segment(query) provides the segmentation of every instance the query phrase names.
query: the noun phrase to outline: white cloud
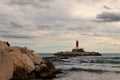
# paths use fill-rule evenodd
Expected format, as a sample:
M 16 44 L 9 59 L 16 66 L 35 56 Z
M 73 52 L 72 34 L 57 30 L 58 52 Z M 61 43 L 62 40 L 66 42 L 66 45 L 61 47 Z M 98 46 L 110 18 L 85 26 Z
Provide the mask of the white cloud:
M 110 47 L 114 48 L 115 47 L 114 51 L 119 52 L 120 46 L 119 44 L 120 40 L 120 24 L 119 22 L 115 22 L 111 23 L 112 22 L 106 23 L 98 23 L 91 20 L 96 19 L 97 15 L 102 13 L 106 11 L 107 12 L 119 12 L 120 8 L 119 5 L 120 1 L 116 0 L 117 2 L 110 0 L 103 1 L 99 0 L 48 0 L 30 0 L 28 1 L 24 0 L 18 1 L 20 0 L 1 0 L 0 3 L 0 38 L 3 40 L 8 40 L 14 44 L 19 43 L 18 45 L 22 44 L 22 46 L 24 42 L 28 43 L 24 45 L 34 49 L 37 51 L 40 50 L 40 52 L 46 52 L 38 48 L 46 48 L 50 47 L 50 46 L 55 49 L 52 50 L 51 48 L 48 51 L 54 52 L 59 49 L 59 46 L 67 46 L 62 49 L 74 48 L 74 42 L 76 39 L 80 40 L 80 45 L 88 49 L 89 50 L 97 50 L 101 52 L 106 52 L 104 48 L 109 49 Z M 29 43 L 33 45 L 32 46 L 28 45 Z M 109 7 L 111 9 L 106 9 Z M 110 45 L 111 45 L 113 46 L 109 46 Z

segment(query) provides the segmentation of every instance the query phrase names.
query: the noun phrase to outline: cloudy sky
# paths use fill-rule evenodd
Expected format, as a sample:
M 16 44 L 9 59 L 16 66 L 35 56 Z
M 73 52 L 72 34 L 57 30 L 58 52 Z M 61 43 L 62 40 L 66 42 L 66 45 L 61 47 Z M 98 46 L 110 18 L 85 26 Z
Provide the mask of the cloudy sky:
M 9 41 L 11 45 L 24 46 L 26 46 L 31 49 L 35 50 L 35 52 L 54 52 L 64 50 L 62 51 L 70 50 L 75 47 L 75 40 L 79 40 L 80 46 L 80 47 L 85 48 L 86 51 L 97 51 L 103 53 L 120 53 L 120 4 L 120 0 L 0 0 L 0 40 L 2 40 Z

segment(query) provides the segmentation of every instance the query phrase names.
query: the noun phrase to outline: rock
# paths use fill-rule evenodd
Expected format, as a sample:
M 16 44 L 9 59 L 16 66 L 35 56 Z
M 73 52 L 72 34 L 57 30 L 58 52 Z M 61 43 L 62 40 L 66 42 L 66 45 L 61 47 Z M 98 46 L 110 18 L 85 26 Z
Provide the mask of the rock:
M 30 73 L 31 71 L 35 69 L 34 65 L 32 61 L 27 55 L 22 53 L 19 49 L 21 47 L 13 47 L 9 48 L 9 50 L 11 52 L 8 52 L 12 55 L 11 56 L 13 60 L 14 68 L 15 71 L 17 67 L 23 68 L 27 70 L 26 71 Z
M 48 66 L 47 65 L 43 63 L 43 64 L 40 65 L 40 72 L 44 72 L 48 71 Z
M 25 54 L 20 51 L 20 47 L 9 47 L 9 51 L 8 49 L 9 53 L 9 55 L 10 53 L 13 61 L 13 69 L 14 67 L 13 74 L 13 79 L 18 80 L 19 79 L 23 80 L 23 79 L 27 78 L 27 74 L 34 70 L 35 68 L 35 67 L 31 59 Z
M 13 66 L 12 59 L 8 52 L 6 51 L 7 47 L 7 45 L 0 41 L 0 79 L 3 80 L 8 80 L 12 78 L 13 70 Z
M 39 70 L 43 68 L 40 68 L 40 65 L 35 65 L 35 71 L 41 71 Z
M 39 65 L 44 61 L 39 55 L 35 54 L 32 58 L 32 60 L 35 65 Z
M 101 56 L 101 54 L 97 52 L 87 52 L 80 48 L 81 49 L 74 49 L 71 51 L 63 52 L 63 51 L 55 53 L 54 55 L 58 56 L 56 57 L 61 57 L 65 56 L 69 57 L 70 56 L 74 57 L 75 56 Z
M 7 42 L 4 42 L 0 41 L 0 79 L 3 80 L 24 80 L 30 78 L 42 78 L 47 79 L 55 77 L 55 74 L 57 70 L 56 69 L 53 64 L 49 61 L 47 60 L 43 60 L 43 58 L 37 54 L 35 54 L 33 50 L 31 50 L 26 47 L 22 47 L 14 46 L 15 47 L 7 46 L 9 45 L 5 43 Z
M 35 67 L 31 59 L 25 54 L 21 52 L 20 47 L 14 46 L 16 47 L 12 47 L 8 46 L 5 42 L 0 41 L 0 79 L 3 80 L 8 80 L 12 78 L 14 80 L 14 79 L 17 80 L 25 80 L 23 79 L 27 78 L 28 73 L 29 73 L 35 69 Z
M 48 60 L 46 61 L 45 62 L 45 63 L 51 73 L 54 74 L 56 73 L 56 69 L 52 62 Z
M 53 64 L 48 60 L 46 61 L 45 61 L 41 64 L 38 66 L 39 65 L 35 65 L 35 69 L 34 73 L 37 78 L 41 78 L 46 79 L 54 78 L 57 71 Z
M 81 49 L 72 49 L 72 52 L 85 52 L 84 49 L 80 48 Z
M 23 68 L 18 67 L 13 73 L 13 76 L 11 80 L 24 80 L 28 79 L 28 72 Z
M 34 51 L 29 49 L 25 47 L 19 47 L 19 48 L 21 52 L 22 53 L 28 55 L 29 57 L 35 65 L 40 64 L 41 64 L 43 60 L 42 57 L 37 54 L 33 53 Z

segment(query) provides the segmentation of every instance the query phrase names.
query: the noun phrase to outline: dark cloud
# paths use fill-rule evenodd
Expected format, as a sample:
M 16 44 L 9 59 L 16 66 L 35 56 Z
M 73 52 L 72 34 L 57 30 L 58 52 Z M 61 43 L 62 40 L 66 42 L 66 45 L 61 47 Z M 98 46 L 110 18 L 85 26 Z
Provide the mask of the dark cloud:
M 15 32 L 16 30 L 19 31 L 17 30 L 21 31 L 19 30 L 25 30 L 27 26 L 28 27 L 29 26 L 23 25 L 20 23 L 14 22 L 10 22 L 10 21 L 7 23 L 0 23 L 2 27 L 3 25 L 4 28 L 0 30 L 2 32 L 7 32 L 5 31 L 10 32 Z
M 104 12 L 100 14 L 99 13 L 96 17 L 96 20 L 94 21 L 101 22 L 119 22 L 120 20 L 120 13 L 108 12 Z
M 86 31 L 89 32 L 87 31 L 92 31 L 96 29 L 96 27 L 88 26 L 84 26 L 86 27 L 71 27 L 67 28 L 67 30 L 76 31 L 84 31 L 82 32 Z
M 12 32 L 13 31 L 8 30 L 0 29 L 0 33 L 4 33 L 2 34 L 7 33 L 8 33 L 8 34 Z
M 10 24 L 12 28 L 19 28 L 24 27 L 24 26 L 18 23 L 12 22 L 10 22 L 9 26 Z
M 25 39 L 32 39 L 34 37 L 22 35 L 17 35 L 13 34 L 15 35 L 7 34 L 1 34 L 0 36 L 3 38 L 12 38 Z
M 108 10 L 112 9 L 106 5 L 105 5 L 102 7 Z
M 48 8 L 49 7 L 49 3 L 53 1 L 54 0 L 10 0 L 9 4 L 12 5 L 22 5 L 20 6 L 32 5 L 36 7 Z
M 42 30 L 50 30 L 52 26 L 48 25 L 36 25 L 37 29 Z

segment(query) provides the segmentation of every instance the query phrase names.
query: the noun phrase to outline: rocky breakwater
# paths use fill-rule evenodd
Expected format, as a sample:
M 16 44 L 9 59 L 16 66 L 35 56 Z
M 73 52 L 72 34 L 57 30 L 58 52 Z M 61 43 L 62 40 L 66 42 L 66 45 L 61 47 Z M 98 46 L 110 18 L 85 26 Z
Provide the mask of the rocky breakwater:
M 3 80 L 24 80 L 30 78 L 40 78 L 49 79 L 55 77 L 55 75 L 57 72 L 56 68 L 54 66 L 49 60 L 45 60 L 40 56 L 34 53 L 34 51 L 29 49 L 25 47 L 21 47 L 15 46 L 11 47 L 9 46 L 4 42 L 0 41 L 0 79 Z
M 102 55 L 98 52 L 87 52 L 83 50 L 85 49 L 80 49 L 82 48 L 78 49 L 73 49 L 72 51 L 68 51 L 64 52 L 63 51 L 55 53 L 54 55 L 59 56 L 100 56 Z

